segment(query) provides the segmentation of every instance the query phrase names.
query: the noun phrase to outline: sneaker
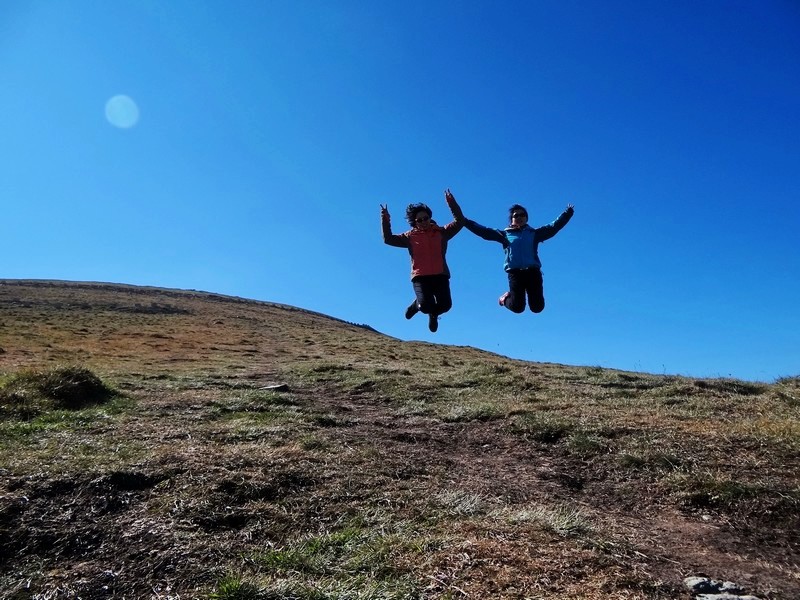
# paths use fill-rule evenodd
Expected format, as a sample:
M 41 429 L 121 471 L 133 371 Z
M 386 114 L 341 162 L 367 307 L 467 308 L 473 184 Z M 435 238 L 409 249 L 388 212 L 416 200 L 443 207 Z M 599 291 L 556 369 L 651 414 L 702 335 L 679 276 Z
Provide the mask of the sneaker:
M 429 317 L 429 330 L 432 332 L 436 332 L 438 329 L 438 318 L 436 315 L 430 314 Z
M 500 296 L 498 300 L 498 304 L 503 307 L 506 307 L 505 302 L 510 293 L 511 292 L 506 292 Z
M 408 307 L 405 312 L 405 318 L 410 319 L 419 312 L 419 308 L 418 304 L 415 299 Z

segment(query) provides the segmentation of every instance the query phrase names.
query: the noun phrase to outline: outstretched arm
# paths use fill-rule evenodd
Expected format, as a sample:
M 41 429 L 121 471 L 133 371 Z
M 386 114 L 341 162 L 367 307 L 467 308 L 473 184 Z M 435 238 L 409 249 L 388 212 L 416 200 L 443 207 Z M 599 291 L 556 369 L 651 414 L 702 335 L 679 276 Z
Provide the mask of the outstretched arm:
M 404 236 L 392 234 L 390 216 L 388 209 L 388 204 L 386 205 L 381 204 L 381 219 L 383 240 L 385 244 L 398 247 L 408 247 L 407 239 Z
M 504 247 L 508 245 L 508 241 L 505 233 L 501 230 L 489 228 L 479 224 L 469 219 L 465 219 L 464 224 L 469 231 L 487 241 L 492 241 L 501 243 Z
M 544 241 L 553 237 L 567 224 L 574 214 L 574 206 L 568 203 L 567 207 L 555 221 L 542 227 L 536 229 L 536 236 L 539 241 Z

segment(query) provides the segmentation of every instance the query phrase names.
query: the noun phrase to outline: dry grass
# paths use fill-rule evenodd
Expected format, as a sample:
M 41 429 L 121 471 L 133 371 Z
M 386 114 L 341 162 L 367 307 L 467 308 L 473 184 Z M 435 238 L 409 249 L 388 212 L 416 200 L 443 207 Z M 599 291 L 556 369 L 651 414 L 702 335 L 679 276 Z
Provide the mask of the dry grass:
M 800 410 L 797 376 L 766 385 L 723 379 L 705 380 L 516 361 L 472 349 L 399 342 L 366 328 L 290 307 L 193 292 L 95 284 L 0 281 L 0 590 L 9 598 L 399 599 L 404 598 L 679 598 L 682 577 L 700 571 L 744 584 L 751 592 L 775 599 L 800 597 L 798 570 Z M 59 405 L 65 365 L 104 392 L 97 397 L 82 387 Z

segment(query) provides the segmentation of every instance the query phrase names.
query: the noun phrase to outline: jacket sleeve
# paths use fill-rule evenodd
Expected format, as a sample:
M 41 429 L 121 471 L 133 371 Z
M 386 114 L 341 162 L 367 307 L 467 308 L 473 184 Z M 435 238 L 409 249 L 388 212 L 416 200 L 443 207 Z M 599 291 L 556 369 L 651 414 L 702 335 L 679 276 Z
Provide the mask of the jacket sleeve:
M 382 218 L 382 234 L 384 243 L 391 246 L 408 248 L 409 246 L 408 238 L 406 236 L 393 234 L 391 230 L 391 223 L 389 218 Z
M 452 239 L 455 235 L 459 233 L 464 226 L 464 223 L 457 220 L 455 220 L 443 226 L 443 233 L 446 240 Z
M 553 222 L 547 225 L 540 227 L 535 230 L 537 241 L 544 241 L 553 237 L 566 225 L 574 214 L 574 209 L 568 208 Z
M 460 207 L 454 198 L 447 203 L 455 220 L 444 226 L 444 235 L 446 240 L 450 240 L 464 228 L 464 216 Z
M 457 202 L 454 197 L 447 202 L 452 214 L 454 218 L 457 222 L 463 222 L 465 219 L 463 212 L 460 206 Z
M 508 245 L 508 241 L 505 235 L 501 230 L 493 229 L 483 226 L 469 219 L 465 219 L 464 224 L 469 231 L 487 241 L 493 241 L 501 243 L 504 247 Z

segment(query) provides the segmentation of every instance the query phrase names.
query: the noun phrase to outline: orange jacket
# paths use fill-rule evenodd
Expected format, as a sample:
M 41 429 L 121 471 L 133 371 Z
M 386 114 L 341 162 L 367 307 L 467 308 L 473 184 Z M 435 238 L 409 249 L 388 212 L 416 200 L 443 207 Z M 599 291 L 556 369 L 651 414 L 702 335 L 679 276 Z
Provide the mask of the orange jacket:
M 446 261 L 447 243 L 464 227 L 463 222 L 453 221 L 442 227 L 432 221 L 428 229 L 414 228 L 401 234 L 392 234 L 390 220 L 386 217 L 382 222 L 383 242 L 391 246 L 407 248 L 411 259 L 411 280 L 419 276 L 445 274 L 449 279 L 450 273 Z M 450 208 L 455 214 L 459 214 L 460 210 L 457 205 Z

